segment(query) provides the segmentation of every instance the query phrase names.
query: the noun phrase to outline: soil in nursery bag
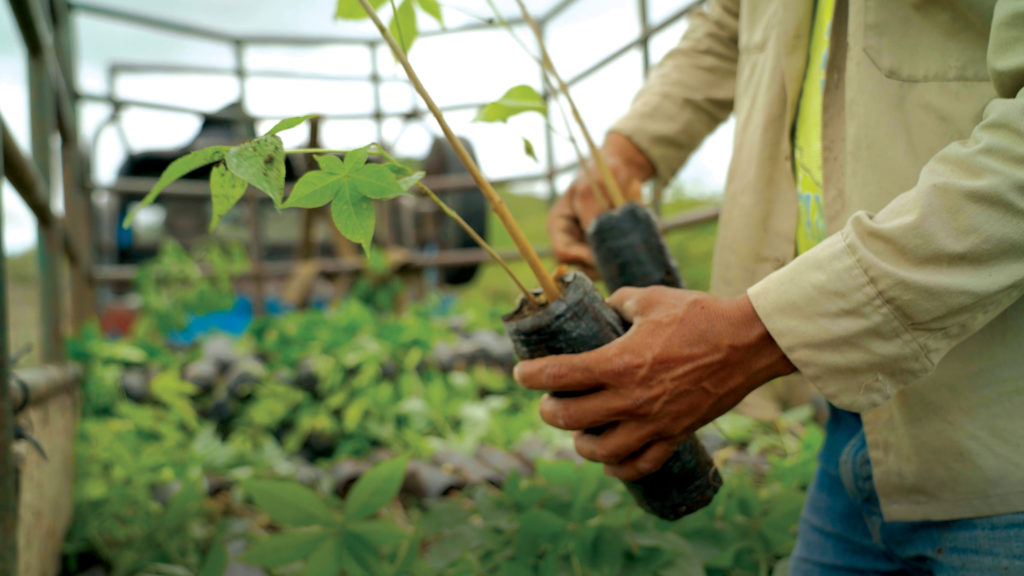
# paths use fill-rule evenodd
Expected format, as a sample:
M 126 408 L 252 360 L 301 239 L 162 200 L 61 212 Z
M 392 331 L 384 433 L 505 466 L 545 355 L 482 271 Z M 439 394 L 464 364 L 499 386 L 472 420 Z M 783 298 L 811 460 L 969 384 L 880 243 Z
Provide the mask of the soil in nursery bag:
M 628 203 L 618 208 L 602 213 L 591 224 L 587 233 L 589 243 L 594 253 L 601 276 L 611 292 L 625 286 L 642 287 L 658 285 L 680 288 L 684 287 L 677 265 L 659 231 L 656 220 L 648 209 L 638 203 Z
M 517 355 L 520 359 L 533 359 L 550 355 L 579 353 L 595 349 L 621 336 L 627 327 L 619 316 L 608 306 L 589 280 L 583 274 L 571 273 L 563 278 L 564 288 L 562 296 L 541 310 L 530 309 L 522 302 L 518 309 L 503 319 Z M 672 456 L 660 470 L 635 482 L 626 483 L 628 489 L 643 509 L 663 519 L 675 520 L 708 505 L 722 482 L 710 456 L 696 437 L 692 436 L 677 447 Z M 587 432 L 599 434 L 602 430 L 591 430 Z M 579 393 L 561 393 L 566 396 Z

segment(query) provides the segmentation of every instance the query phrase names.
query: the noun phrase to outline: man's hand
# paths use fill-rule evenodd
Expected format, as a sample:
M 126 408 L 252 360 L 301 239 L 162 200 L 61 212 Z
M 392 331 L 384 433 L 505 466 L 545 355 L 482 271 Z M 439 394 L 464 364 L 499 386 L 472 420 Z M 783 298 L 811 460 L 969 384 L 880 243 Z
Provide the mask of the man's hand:
M 553 356 L 519 363 L 515 370 L 515 379 L 526 388 L 550 391 L 591 391 L 586 395 L 570 397 L 545 396 L 539 409 L 543 420 L 554 427 L 576 431 L 575 442 L 577 452 L 586 459 L 604 463 L 607 473 L 630 482 L 658 470 L 681 440 L 737 404 L 743 397 L 763 383 L 796 370 L 764 327 L 746 296 L 733 299 L 716 298 L 705 293 L 661 287 L 619 289 L 607 302 L 632 326 L 622 337 L 599 349 L 576 355 Z M 581 431 L 608 426 L 598 436 Z
M 578 174 L 566 193 L 557 200 L 548 216 L 548 230 L 554 253 L 559 262 L 575 265 L 592 277 L 596 277 L 596 263 L 592 252 L 586 241 L 585 230 L 592 220 L 607 208 L 601 198 L 607 197 L 600 171 L 592 163 L 586 171 Z M 653 168 L 649 161 L 631 141 L 616 133 L 609 133 L 602 147 L 602 155 L 613 176 L 627 200 L 639 201 L 641 197 L 641 184 L 653 174 Z

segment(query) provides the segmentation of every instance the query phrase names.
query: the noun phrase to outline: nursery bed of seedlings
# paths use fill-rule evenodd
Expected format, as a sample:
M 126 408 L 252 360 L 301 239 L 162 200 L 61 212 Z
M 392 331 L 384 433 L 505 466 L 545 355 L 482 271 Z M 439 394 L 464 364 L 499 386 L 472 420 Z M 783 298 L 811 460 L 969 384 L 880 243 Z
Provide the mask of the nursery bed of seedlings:
M 180 297 L 142 286 L 143 312 L 131 336 L 113 341 L 90 329 L 72 342 L 73 353 L 86 369 L 84 414 L 79 429 L 74 523 L 65 546 L 64 573 L 113 574 L 767 574 L 790 551 L 804 489 L 811 477 L 820 433 L 805 414 L 789 414 L 768 425 L 729 415 L 710 428 L 704 439 L 721 464 L 726 483 L 709 507 L 674 524 L 643 513 L 620 483 L 603 475 L 600 466 L 580 463 L 568 448 L 569 436 L 544 426 L 537 415 L 537 395 L 517 387 L 508 374 L 511 345 L 495 318 L 503 311 L 480 308 L 440 315 L 431 301 L 394 315 L 353 297 L 328 310 L 298 311 L 258 320 L 239 338 L 214 335 L 190 347 L 173 348 L 157 335 L 181 320 L 155 311 L 175 310 L 186 315 L 200 292 L 206 301 L 223 298 L 231 283 L 200 276 L 178 285 Z M 165 259 L 151 265 L 171 271 Z

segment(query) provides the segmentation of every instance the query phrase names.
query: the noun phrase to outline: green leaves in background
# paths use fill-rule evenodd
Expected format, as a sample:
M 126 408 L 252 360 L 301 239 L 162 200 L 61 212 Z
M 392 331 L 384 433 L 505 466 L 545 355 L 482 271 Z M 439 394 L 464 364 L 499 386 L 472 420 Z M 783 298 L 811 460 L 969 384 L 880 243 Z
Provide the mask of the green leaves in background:
M 358 0 L 338 0 L 335 15 L 336 19 L 346 19 L 355 20 L 364 19 L 368 17 Z M 387 0 L 369 0 L 369 2 L 374 9 L 379 9 Z
M 389 25 L 389 30 L 405 53 L 408 53 L 413 43 L 419 34 L 416 17 L 415 6 L 413 0 L 403 0 L 395 9 L 393 17 Z
M 519 85 L 510 89 L 499 99 L 486 105 L 478 111 L 474 121 L 485 122 L 505 122 L 511 117 L 526 112 L 537 112 L 542 114 L 546 113 L 547 106 L 543 98 L 538 92 L 528 85 Z
M 280 533 L 252 543 L 244 555 L 238 559 L 242 562 L 268 568 L 274 568 L 307 559 L 324 543 L 330 541 L 329 533 L 321 529 Z
M 230 171 L 250 184 L 266 193 L 274 202 L 276 206 L 280 206 L 284 195 L 285 175 L 285 166 L 283 144 L 279 136 L 272 134 L 254 139 L 232 148 L 225 157 L 227 167 Z
M 123 223 L 125 229 L 130 228 L 133 220 L 138 211 L 144 206 L 152 204 L 163 189 L 175 181 L 200 168 L 224 159 L 232 147 L 226 146 L 213 146 L 200 150 L 194 151 L 173 161 L 164 171 L 156 184 L 146 196 L 132 210 L 126 217 Z
M 369 146 L 350 151 L 343 161 L 335 156 L 315 156 L 321 170 L 307 173 L 296 184 L 284 207 L 317 208 L 330 204 L 332 219 L 339 231 L 347 238 L 362 245 L 368 253 L 373 236 L 375 221 L 375 211 L 372 200 L 387 200 L 406 193 L 409 176 L 399 176 L 409 173 L 407 169 L 393 165 L 367 164 Z
M 347 520 L 352 521 L 361 519 L 371 516 L 382 508 L 397 496 L 403 482 L 408 461 L 408 456 L 387 461 L 375 466 L 365 473 L 353 486 L 345 499 L 343 511 Z
M 531 141 L 523 137 L 524 153 L 531 158 L 536 162 L 538 161 L 534 147 Z
M 245 484 L 246 490 L 257 506 L 262 510 L 277 524 L 287 526 L 302 526 L 319 525 L 332 522 L 333 517 L 318 496 L 310 489 L 295 482 L 276 480 L 251 480 Z
M 436 0 L 417 0 L 418 6 L 426 13 L 433 18 L 444 28 L 444 23 L 440 3 Z
M 265 136 L 271 136 L 296 127 L 306 121 L 316 117 L 316 114 L 287 118 L 280 121 L 265 134 Z

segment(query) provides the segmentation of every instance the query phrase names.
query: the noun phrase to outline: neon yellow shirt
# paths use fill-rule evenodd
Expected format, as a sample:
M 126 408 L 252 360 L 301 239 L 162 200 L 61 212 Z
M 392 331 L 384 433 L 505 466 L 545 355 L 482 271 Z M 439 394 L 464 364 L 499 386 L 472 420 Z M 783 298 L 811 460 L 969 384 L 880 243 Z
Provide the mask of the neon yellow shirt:
M 835 0 L 818 0 L 816 6 L 807 67 L 799 102 L 794 141 L 794 165 L 798 194 L 797 254 L 804 253 L 827 237 L 823 200 L 822 123 L 823 97 L 830 36 Z

